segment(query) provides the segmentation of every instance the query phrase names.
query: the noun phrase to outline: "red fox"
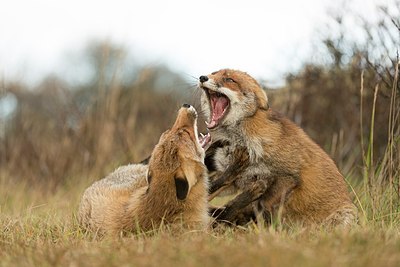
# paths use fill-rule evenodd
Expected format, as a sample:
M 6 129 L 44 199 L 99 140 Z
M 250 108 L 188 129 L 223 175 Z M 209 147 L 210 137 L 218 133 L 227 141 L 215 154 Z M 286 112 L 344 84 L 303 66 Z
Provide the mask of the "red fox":
M 139 229 L 145 231 L 157 228 L 162 223 L 181 223 L 185 226 L 203 229 L 207 226 L 209 220 L 207 198 L 208 185 L 207 172 L 204 162 L 204 148 L 209 140 L 209 136 L 199 137 L 197 131 L 197 112 L 192 106 L 185 104 L 179 111 L 177 118 L 173 127 L 162 134 L 158 143 L 154 149 L 147 165 L 143 164 L 136 164 L 121 167 L 103 179 L 94 183 L 84 193 L 79 207 L 78 216 L 81 224 L 87 228 L 102 233 L 118 234 L 122 232 L 132 232 Z
M 351 225 L 357 218 L 356 209 L 350 198 L 344 178 L 338 170 L 332 159 L 295 124 L 269 108 L 267 96 L 255 79 L 242 71 L 223 69 L 206 76 L 199 76 L 199 87 L 201 91 L 201 104 L 204 114 L 210 119 L 206 124 L 211 134 L 211 146 L 207 149 L 205 162 L 209 170 L 217 171 L 216 179 L 211 182 L 209 193 L 213 196 L 219 193 L 223 189 L 229 186 L 242 192 L 223 207 L 214 211 L 213 216 L 232 223 L 238 223 L 242 215 L 254 208 L 266 218 L 274 217 L 279 212 L 285 222 L 297 222 L 307 225 L 315 223 L 326 223 L 334 225 Z

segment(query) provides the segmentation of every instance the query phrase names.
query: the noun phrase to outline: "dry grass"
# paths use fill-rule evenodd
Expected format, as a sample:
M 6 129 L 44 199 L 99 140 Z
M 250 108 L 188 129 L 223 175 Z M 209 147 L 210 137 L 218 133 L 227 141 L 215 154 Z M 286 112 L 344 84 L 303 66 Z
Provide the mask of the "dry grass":
M 397 114 L 392 125 L 391 137 L 387 147 L 387 157 L 378 163 L 366 161 L 364 171 L 367 178 L 363 180 L 348 176 L 354 199 L 360 210 L 360 224 L 349 230 L 337 229 L 333 231 L 321 228 L 305 229 L 293 226 L 283 228 L 278 224 L 269 227 L 253 225 L 243 228 L 219 228 L 205 232 L 177 232 L 165 227 L 150 233 L 129 236 L 124 238 L 98 238 L 92 233 L 85 233 L 78 226 L 75 216 L 79 200 L 84 189 L 94 180 L 102 176 L 71 175 L 63 176 L 62 183 L 55 186 L 44 183 L 37 177 L 30 179 L 14 179 L 9 169 L 3 167 L 0 173 L 0 266 L 137 266 L 294 266 L 400 266 L 400 219 L 399 200 L 394 182 L 399 181 L 398 169 L 393 168 L 394 161 L 398 160 L 399 133 L 398 115 L 400 110 L 397 105 L 391 114 Z M 160 122 L 144 119 L 137 133 L 142 132 L 146 124 L 151 125 L 147 133 L 147 147 L 157 140 L 158 131 L 167 126 L 154 125 Z M 114 167 L 112 163 L 101 166 L 100 162 L 105 162 L 116 150 L 112 150 L 102 157 L 93 159 L 92 173 L 110 172 Z M 373 143 L 369 141 L 365 158 L 371 160 Z M 102 149 L 110 138 L 106 136 L 104 141 L 96 139 L 98 149 Z M 99 127 L 103 127 L 108 115 L 100 118 Z M 111 124 L 116 129 L 125 123 L 117 121 Z M 97 130 L 89 128 L 90 136 L 97 137 Z M 89 166 L 71 164 L 76 170 Z M 140 101 L 136 103 L 140 109 L 145 108 Z M 138 145 L 132 145 L 132 151 L 137 151 Z M 51 139 L 48 145 L 57 146 Z M 76 146 L 70 148 L 66 145 L 66 149 L 80 149 Z M 58 160 L 65 159 L 53 159 L 57 167 Z M 16 173 L 27 173 L 26 169 Z M 162 116 L 150 113 L 152 117 Z M 62 153 L 58 151 L 57 157 L 61 157 Z M 66 153 L 66 157 L 75 157 Z M 390 174 L 391 179 L 384 179 Z M 89 112 L 88 118 L 94 116 Z M 19 143 L 25 140 L 17 139 Z M 111 141 L 114 145 L 119 142 Z
M 397 220 L 391 227 L 384 218 L 363 221 L 363 225 L 355 227 L 349 231 L 342 230 L 328 231 L 321 229 L 308 230 L 292 228 L 286 229 L 257 227 L 253 224 L 246 228 L 234 229 L 229 228 L 213 230 L 206 232 L 173 232 L 167 228 L 160 229 L 154 233 L 113 239 L 109 238 L 99 239 L 80 230 L 74 217 L 79 198 L 84 188 L 83 184 L 78 184 L 73 188 L 59 189 L 53 194 L 43 195 L 41 189 L 7 184 L 2 181 L 0 190 L 1 200 L 0 233 L 0 266 L 132 266 L 226 266 L 378 266 L 398 266 L 400 262 L 400 224 Z
M 270 92 L 271 105 L 297 122 L 329 152 L 347 178 L 354 202 L 359 208 L 360 224 L 349 230 L 303 229 L 294 226 L 282 228 L 278 223 L 270 227 L 251 225 L 245 228 L 220 228 L 203 232 L 176 232 L 165 227 L 154 232 L 122 238 L 99 238 L 90 233 L 83 233 L 76 222 L 75 215 L 81 195 L 88 185 L 112 171 L 117 166 L 142 160 L 150 153 L 162 131 L 169 127 L 179 106 L 187 99 L 196 104 L 193 88 L 179 77 L 162 68 L 145 68 L 138 70 L 133 79 L 119 83 L 117 72 L 107 65 L 119 66 L 117 59 L 110 60 L 102 56 L 116 54 L 118 59 L 120 53 L 101 45 L 100 54 L 94 56 L 99 65 L 95 82 L 74 88 L 56 79 L 49 79 L 33 91 L 17 83 L 1 83 L 1 93 L 12 93 L 18 100 L 17 110 L 5 123 L 0 135 L 0 266 L 238 266 L 400 266 L 400 112 L 398 64 L 377 66 L 359 50 L 354 52 L 347 64 L 338 60 L 332 65 L 309 65 L 297 74 L 289 77 L 285 88 Z M 344 52 L 327 40 L 328 47 L 335 56 Z

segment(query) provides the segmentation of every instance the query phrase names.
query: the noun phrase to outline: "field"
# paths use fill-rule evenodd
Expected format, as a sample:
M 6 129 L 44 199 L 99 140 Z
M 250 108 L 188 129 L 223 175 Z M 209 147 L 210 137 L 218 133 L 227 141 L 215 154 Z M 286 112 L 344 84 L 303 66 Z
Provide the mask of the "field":
M 298 73 L 287 75 L 285 85 L 280 88 L 266 87 L 271 107 L 280 111 L 302 127 L 335 161 L 346 178 L 351 196 L 359 211 L 359 223 L 348 229 L 304 228 L 293 226 L 282 226 L 278 221 L 269 226 L 251 224 L 245 227 L 220 227 L 203 232 L 174 231 L 165 226 L 150 233 L 132 234 L 123 238 L 103 238 L 81 230 L 75 217 L 80 198 L 86 187 L 121 165 L 140 161 L 150 154 L 161 133 L 170 126 L 180 105 L 187 102 L 199 109 L 198 92 L 195 88 L 196 78 L 174 73 L 164 66 L 137 67 L 129 74 L 130 80 L 122 80 L 119 76 L 123 51 L 108 41 L 89 47 L 94 75 L 87 84 L 72 85 L 58 77 L 49 77 L 33 89 L 18 81 L 0 81 L 0 109 L 3 97 L 9 103 L 16 103 L 14 111 L 7 116 L 0 117 L 0 266 L 400 266 L 400 95 L 398 41 L 400 30 L 398 16 L 392 16 L 383 8 L 382 24 L 364 28 L 370 33 L 365 41 L 369 46 L 360 46 L 337 39 L 327 38 L 323 41 L 332 60 L 326 64 L 306 63 Z
M 83 233 L 78 226 L 74 217 L 79 199 L 85 184 L 78 182 L 66 188 L 47 194 L 39 188 L 14 183 L 3 179 L 1 185 L 0 193 L 2 197 L 0 229 L 0 266 L 159 266 L 244 266 L 400 266 L 400 227 L 398 214 L 393 214 L 392 221 L 387 218 L 391 216 L 382 211 L 382 216 L 372 219 L 361 216 L 360 225 L 349 230 L 337 229 L 331 232 L 324 229 L 282 229 L 277 225 L 269 227 L 251 225 L 245 228 L 223 228 L 206 232 L 173 232 L 165 227 L 152 233 L 113 239 L 107 238 L 100 239 L 92 234 Z
M 133 145 L 128 152 L 114 150 L 122 140 L 108 140 L 115 145 L 107 150 L 107 142 L 93 130 L 98 125 L 103 128 L 109 118 L 105 114 L 96 121 L 83 119 L 83 129 L 91 129 L 92 138 L 96 143 L 89 154 L 93 157 L 98 156 L 92 151 L 109 151 L 99 158 L 89 160 L 83 165 L 77 144 L 89 149 L 84 136 L 71 135 L 61 130 L 57 138 L 53 138 L 54 132 L 42 132 L 36 128 L 28 135 L 38 142 L 30 144 L 39 148 L 49 158 L 35 159 L 33 147 L 30 152 L 28 142 L 17 134 L 4 139 L 17 147 L 13 150 L 6 150 L 7 167 L 3 166 L 0 178 L 0 266 L 149 266 L 233 266 L 400 266 L 400 225 L 398 187 L 399 171 L 393 167 L 398 161 L 397 151 L 399 143 L 398 132 L 393 135 L 382 160 L 373 163 L 373 138 L 368 141 L 363 156 L 364 162 L 360 171 L 352 167 L 346 177 L 354 202 L 359 208 L 359 224 L 349 229 L 338 229 L 283 227 L 277 223 L 270 226 L 252 224 L 246 227 L 221 227 L 202 232 L 173 231 L 165 226 L 152 232 L 120 238 L 100 238 L 91 233 L 85 233 L 79 228 L 75 216 L 81 195 L 86 187 L 93 181 L 103 176 L 120 164 L 140 160 L 157 140 L 159 133 L 144 137 L 135 131 L 146 132 L 146 125 L 155 132 L 164 130 L 172 120 L 178 104 L 172 106 L 169 119 L 163 124 L 158 121 L 142 121 L 137 116 L 138 130 L 134 126 L 119 138 L 127 138 L 131 134 L 138 134 L 141 146 Z M 135 94 L 133 98 L 139 110 L 134 116 L 150 103 Z M 23 166 L 40 163 L 47 167 L 32 168 L 12 169 L 16 161 Z M 115 114 L 110 103 L 113 93 L 105 95 L 105 105 Z M 119 121 L 114 121 L 107 131 L 118 132 Z M 159 99 L 152 97 L 153 101 L 173 101 L 162 94 Z M 17 128 L 26 126 L 26 120 L 14 122 Z M 60 175 L 59 168 L 64 168 L 65 174 L 52 179 L 53 175 Z M 101 103 L 95 113 L 104 112 Z M 113 154 L 116 160 L 110 160 L 108 153 Z M 122 121 L 130 122 L 129 116 Z M 338 156 L 344 153 L 330 153 Z M 90 119 L 94 114 L 87 113 Z M 119 99 L 119 106 L 124 106 Z M 162 105 L 156 105 L 157 110 Z

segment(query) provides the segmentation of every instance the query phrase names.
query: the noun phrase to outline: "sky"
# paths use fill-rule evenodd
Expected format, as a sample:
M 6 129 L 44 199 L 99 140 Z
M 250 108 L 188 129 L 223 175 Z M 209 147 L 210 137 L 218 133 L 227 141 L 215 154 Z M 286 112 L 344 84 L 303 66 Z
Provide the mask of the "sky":
M 78 0 L 34 0 L 16 0 L 8 1 L 0 0 L 0 78 L 21 80 L 28 83 L 36 83 L 50 72 L 66 78 L 74 65 L 71 55 L 78 54 L 92 40 L 108 40 L 125 46 L 139 61 L 149 64 L 159 64 L 164 63 L 178 73 L 196 77 L 226 67 L 243 70 L 256 77 L 278 83 L 286 72 L 294 70 L 300 66 L 302 62 L 315 52 L 315 37 L 329 19 L 327 10 L 337 1 L 319 0 L 277 0 L 273 1 L 261 0 L 220 0 L 216 1 L 206 0 L 199 1 L 187 0 L 157 0 L 131 1 L 115 0 L 110 1 Z M 373 0 L 357 1 L 362 9 L 372 6 Z

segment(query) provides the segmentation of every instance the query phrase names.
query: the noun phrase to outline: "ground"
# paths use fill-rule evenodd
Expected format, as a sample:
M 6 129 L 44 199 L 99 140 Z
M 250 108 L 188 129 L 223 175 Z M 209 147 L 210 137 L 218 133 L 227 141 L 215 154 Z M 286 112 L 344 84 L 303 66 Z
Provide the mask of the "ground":
M 151 233 L 132 235 L 122 238 L 100 238 L 91 233 L 84 233 L 78 225 L 75 216 L 80 197 L 88 181 L 76 182 L 48 193 L 41 188 L 18 184 L 3 179 L 0 188 L 0 266 L 400 266 L 400 230 L 397 214 L 392 214 L 392 219 L 387 221 L 387 216 L 365 216 L 360 211 L 360 224 L 348 230 L 338 229 L 337 230 L 288 228 L 283 229 L 278 225 L 268 227 L 253 225 L 243 228 L 220 228 L 203 232 L 185 231 L 174 231 L 165 227 Z M 366 208 L 365 213 L 371 213 Z

